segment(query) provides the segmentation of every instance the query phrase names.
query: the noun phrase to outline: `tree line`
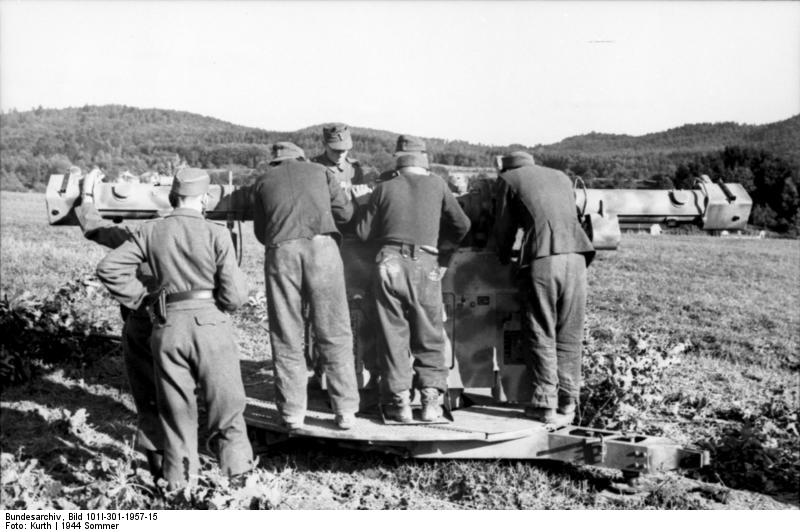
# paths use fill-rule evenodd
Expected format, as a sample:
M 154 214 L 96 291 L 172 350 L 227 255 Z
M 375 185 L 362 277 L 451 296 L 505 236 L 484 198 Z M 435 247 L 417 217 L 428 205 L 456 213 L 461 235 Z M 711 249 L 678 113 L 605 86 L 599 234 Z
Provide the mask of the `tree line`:
M 495 156 L 517 149 L 530 150 L 540 164 L 562 170 L 572 177 L 581 176 L 590 188 L 689 188 L 697 174 L 742 184 L 754 200 L 751 224 L 785 233 L 800 233 L 798 188 L 800 184 L 800 115 L 787 120 L 764 126 L 741 126 L 732 123 L 687 125 L 664 132 L 638 137 L 592 133 L 547 146 L 493 146 L 433 138 L 425 139 L 432 162 L 438 165 L 466 167 L 490 167 Z M 310 157 L 322 151 L 322 124 L 289 133 L 238 126 L 216 119 L 185 112 L 117 106 L 86 106 L 59 110 L 44 109 L 22 112 L 12 111 L 0 114 L 0 187 L 4 190 L 43 190 L 50 174 L 64 173 L 73 165 L 86 169 L 98 166 L 111 176 L 123 171 L 139 174 L 148 171 L 167 173 L 183 161 L 195 167 L 230 170 L 239 184 L 252 180 L 259 165 L 269 159 L 269 144 L 282 139 L 297 143 Z M 360 160 L 370 175 L 392 166 L 396 133 L 353 127 L 354 148 L 351 154 Z

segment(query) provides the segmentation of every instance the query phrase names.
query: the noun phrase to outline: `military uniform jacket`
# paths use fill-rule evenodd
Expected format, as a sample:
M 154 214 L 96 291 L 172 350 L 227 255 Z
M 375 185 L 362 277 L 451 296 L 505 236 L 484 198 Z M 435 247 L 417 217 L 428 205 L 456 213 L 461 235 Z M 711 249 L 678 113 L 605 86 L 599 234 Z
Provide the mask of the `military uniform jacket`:
M 93 202 L 81 202 L 75 209 L 77 220 L 85 238 L 114 250 L 132 238 L 135 229 L 127 225 L 118 224 L 103 218 Z M 157 283 L 147 263 L 141 263 L 137 270 L 137 277 L 145 286 L 149 290 L 155 290 Z M 146 308 L 139 308 L 138 315 L 147 316 Z M 122 305 L 123 317 L 127 315 L 128 308 Z
M 440 265 L 446 265 L 450 257 L 469 230 L 470 222 L 445 182 L 435 174 L 417 175 L 396 172 L 393 178 L 382 181 L 376 186 L 365 209 L 359 212 L 356 231 L 361 240 L 372 240 L 381 244 L 398 243 L 435 247 L 440 251 Z
M 226 229 L 205 219 L 201 213 L 192 209 L 178 208 L 163 219 L 146 223 L 126 242 L 106 256 L 97 267 L 97 275 L 109 290 L 112 296 L 128 308 L 139 308 L 148 292 L 145 286 L 136 278 L 135 271 L 142 262 L 148 264 L 160 286 L 165 288 L 167 294 L 205 289 L 213 290 L 217 305 L 224 310 L 234 310 L 243 304 L 247 297 L 246 279 L 237 264 L 232 241 Z
M 509 263 L 518 228 L 524 229 L 524 238 L 520 249 L 519 268 L 528 266 L 532 260 L 547 256 L 570 253 L 585 254 L 587 266 L 593 258 L 595 253 L 590 241 L 578 221 L 574 193 L 571 182 L 563 172 L 540 166 L 523 166 L 502 172 L 498 179 L 497 213 L 495 224 L 495 234 L 499 257 L 502 263 Z
M 341 185 L 349 186 L 355 184 L 364 184 L 364 179 L 363 170 L 359 161 L 350 157 L 346 157 L 344 162 L 340 165 L 331 161 L 324 152 L 311 159 L 312 162 L 325 166 L 336 178 Z
M 334 175 L 319 164 L 289 159 L 270 166 L 262 176 L 258 177 L 253 187 L 253 213 L 255 234 L 258 240 L 267 247 L 277 245 L 284 241 L 301 238 L 311 238 L 317 235 L 331 234 L 339 240 L 341 236 L 336 225 L 348 222 L 353 215 L 353 207 Z

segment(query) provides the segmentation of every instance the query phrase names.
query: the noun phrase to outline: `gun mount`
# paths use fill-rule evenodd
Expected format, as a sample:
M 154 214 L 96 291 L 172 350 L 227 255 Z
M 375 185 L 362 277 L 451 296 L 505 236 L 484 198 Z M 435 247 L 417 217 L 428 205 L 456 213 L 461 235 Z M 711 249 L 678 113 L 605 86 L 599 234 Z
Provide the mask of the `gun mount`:
M 576 205 L 583 215 L 591 214 L 618 219 L 622 228 L 643 224 L 663 224 L 670 226 L 692 224 L 708 231 L 737 230 L 745 228 L 752 207 L 752 199 L 742 185 L 729 183 L 714 183 L 705 175 L 696 180 L 697 188 L 688 190 L 596 189 L 576 188 Z M 151 183 L 121 182 L 100 184 L 95 192 L 97 206 L 103 216 L 114 219 L 142 219 L 153 218 L 170 209 L 168 198 L 170 181 L 162 179 Z M 206 212 L 207 218 L 219 220 L 252 220 L 252 204 L 247 187 L 228 185 L 211 185 L 209 205 Z M 79 198 L 80 171 L 64 175 L 51 175 L 47 190 L 48 219 L 51 225 L 76 222 L 67 219 L 74 203 Z M 494 216 L 490 211 L 493 198 L 491 185 L 475 188 L 459 199 L 470 217 L 482 227 L 487 223 L 478 216 Z
M 446 354 L 450 370 L 444 404 L 447 417 L 442 422 L 401 425 L 385 424 L 377 410 L 375 323 L 369 289 L 370 272 L 374 264 L 372 248 L 347 235 L 341 247 L 354 340 L 354 354 L 361 397 L 360 419 L 353 431 L 338 431 L 324 393 L 325 382 L 310 386 L 305 427 L 290 434 L 283 426 L 275 406 L 272 376 L 263 363 L 241 362 L 248 403 L 245 415 L 253 440 L 268 444 L 296 437 L 308 437 L 427 459 L 543 459 L 614 468 L 631 475 L 676 469 L 698 468 L 710 463 L 707 451 L 682 447 L 666 439 L 572 426 L 554 428 L 526 418 L 522 410 L 533 394 L 522 350 L 521 320 L 522 310 L 509 268 L 500 264 L 493 252 L 477 247 L 459 249 L 441 286 L 448 319 L 444 324 L 450 344 Z M 167 185 L 160 183 L 99 183 L 95 188 L 95 204 L 102 216 L 112 219 L 152 219 L 169 210 Z M 702 221 L 710 205 L 715 205 L 716 193 L 692 191 L 684 195 L 680 213 L 667 202 L 647 212 L 647 194 L 621 198 L 617 216 L 637 216 L 648 220 L 670 216 L 682 223 Z M 248 188 L 228 185 L 212 185 L 207 218 L 232 222 L 252 219 L 252 205 Z M 72 210 L 80 189 L 80 173 L 51 176 L 46 198 L 50 224 L 75 224 Z M 586 211 L 596 209 L 597 216 L 610 216 L 614 191 L 586 191 Z M 636 199 L 640 205 L 635 211 L 625 210 Z M 729 184 L 738 199 L 739 189 Z M 310 357 L 312 345 L 305 345 Z

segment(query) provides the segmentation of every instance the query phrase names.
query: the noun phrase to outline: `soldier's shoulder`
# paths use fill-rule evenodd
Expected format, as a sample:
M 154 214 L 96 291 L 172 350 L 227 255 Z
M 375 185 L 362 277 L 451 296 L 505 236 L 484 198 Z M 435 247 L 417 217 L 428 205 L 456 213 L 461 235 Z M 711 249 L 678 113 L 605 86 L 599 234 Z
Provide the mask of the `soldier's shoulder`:
M 129 235 L 135 239 L 142 239 L 147 240 L 158 228 L 163 227 L 163 224 L 168 220 L 167 216 L 145 221 L 137 225 L 131 224 L 127 224 L 123 227 L 128 231 Z
M 554 175 L 563 176 L 567 176 L 564 172 L 558 169 L 539 165 L 538 164 L 531 167 L 532 171 L 542 174 Z
M 210 232 L 216 236 L 227 236 L 228 230 L 226 227 L 217 222 L 207 219 L 203 219 L 208 228 Z
M 329 168 L 323 164 L 306 159 L 307 160 L 302 160 L 292 161 L 293 165 L 293 171 L 301 173 L 305 175 L 313 174 L 316 175 L 325 175 L 329 172 Z
M 312 160 L 308 160 L 304 161 L 297 161 L 300 163 L 308 167 L 312 167 L 315 169 L 321 169 L 326 171 L 329 170 L 329 166 L 326 165 L 321 162 L 316 161 Z
M 164 223 L 169 215 L 164 216 L 166 217 L 160 217 L 155 219 L 149 220 L 143 222 L 137 226 L 133 225 L 128 225 L 129 230 L 134 233 L 139 233 L 143 234 L 151 232 Z
M 304 162 L 308 164 L 312 164 L 318 166 L 320 166 L 326 169 L 332 168 L 334 166 L 332 162 L 328 159 L 325 153 L 323 153 L 305 161 Z
M 376 185 L 381 183 L 390 181 L 396 177 L 397 177 L 398 173 L 396 170 L 388 170 L 383 172 L 378 176 L 376 180 Z

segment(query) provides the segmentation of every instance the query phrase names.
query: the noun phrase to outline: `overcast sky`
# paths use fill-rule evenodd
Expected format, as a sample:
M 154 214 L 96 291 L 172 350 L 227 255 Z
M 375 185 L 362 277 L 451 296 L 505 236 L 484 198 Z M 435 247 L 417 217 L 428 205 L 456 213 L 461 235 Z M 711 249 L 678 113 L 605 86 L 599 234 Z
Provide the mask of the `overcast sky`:
M 440 2 L 218 2 L 214 1 L 44 2 L 0 0 L 0 108 L 21 110 L 115 103 L 140 107 L 185 110 L 244 125 L 276 130 L 291 130 L 330 121 L 420 135 L 494 144 L 520 143 L 533 146 L 592 131 L 640 135 L 690 123 L 728 121 L 760 125 L 800 114 L 800 2 Z

